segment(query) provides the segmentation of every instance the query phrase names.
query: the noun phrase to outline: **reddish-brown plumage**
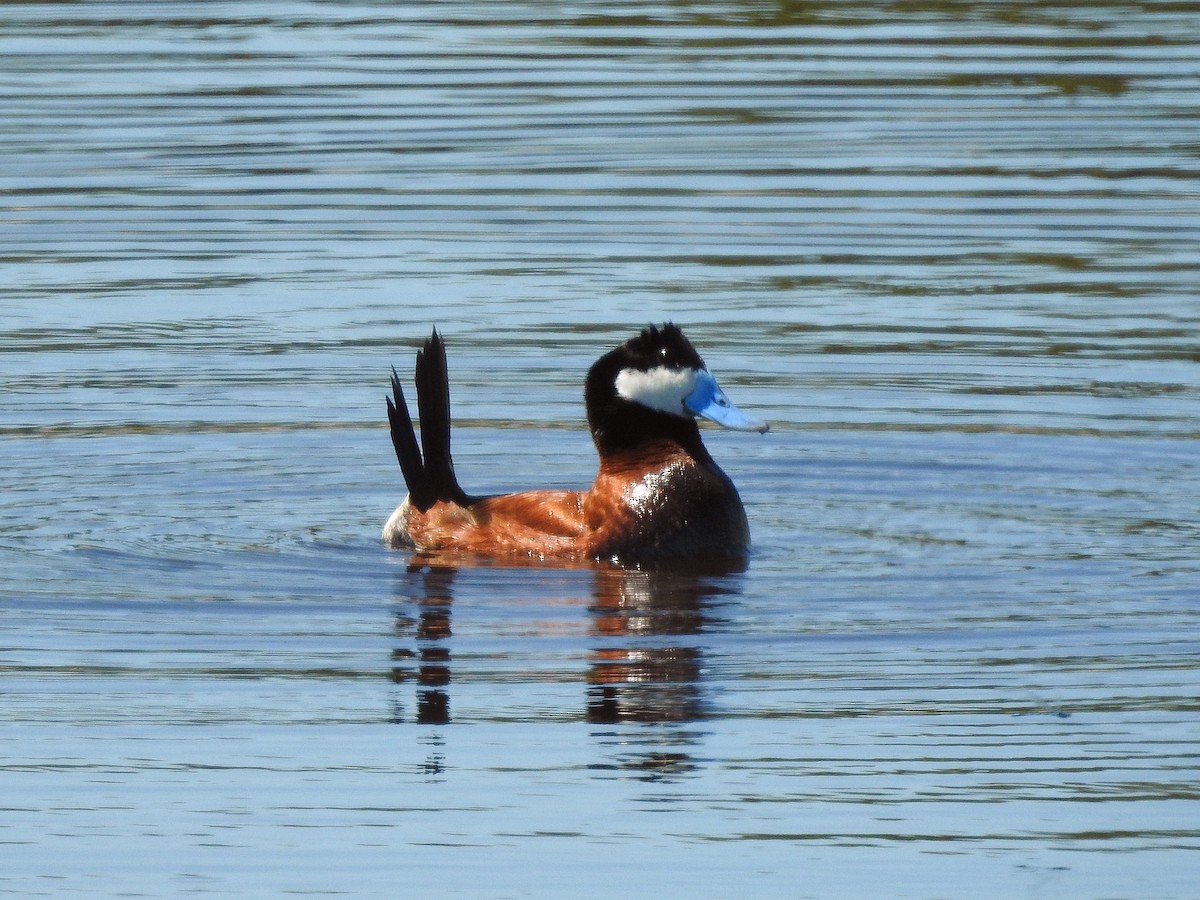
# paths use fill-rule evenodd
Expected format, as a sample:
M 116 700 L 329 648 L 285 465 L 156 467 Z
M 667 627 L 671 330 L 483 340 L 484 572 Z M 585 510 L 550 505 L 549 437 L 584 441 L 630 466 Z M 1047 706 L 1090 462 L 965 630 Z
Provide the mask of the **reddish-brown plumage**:
M 409 506 L 402 522 L 402 534 L 396 533 L 402 542 L 424 551 L 453 551 L 489 556 L 578 557 L 577 547 L 584 532 L 582 509 L 583 492 L 536 490 L 527 492 L 483 498 L 464 506 L 451 502 L 439 502 L 423 513 Z

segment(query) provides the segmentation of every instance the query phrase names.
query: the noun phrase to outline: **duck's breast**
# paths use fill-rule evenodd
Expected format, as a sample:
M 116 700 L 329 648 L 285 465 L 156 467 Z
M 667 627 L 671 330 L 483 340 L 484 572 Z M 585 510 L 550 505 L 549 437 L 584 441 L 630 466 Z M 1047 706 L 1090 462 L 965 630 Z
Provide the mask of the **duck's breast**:
M 602 472 L 585 501 L 584 516 L 591 534 L 592 556 L 630 561 L 717 556 L 722 558 L 743 556 L 749 547 L 749 528 L 742 502 L 732 482 L 716 464 L 681 456 L 640 472 L 635 478 L 627 471 Z

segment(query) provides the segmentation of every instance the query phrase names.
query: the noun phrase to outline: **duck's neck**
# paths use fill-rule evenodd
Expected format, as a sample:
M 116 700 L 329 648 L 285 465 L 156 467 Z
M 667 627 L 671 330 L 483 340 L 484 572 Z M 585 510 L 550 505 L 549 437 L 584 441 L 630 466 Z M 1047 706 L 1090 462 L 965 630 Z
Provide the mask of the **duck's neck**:
M 603 465 L 607 461 L 626 461 L 632 459 L 648 462 L 655 458 L 673 458 L 685 456 L 702 465 L 712 464 L 712 459 L 701 439 L 699 430 L 695 421 L 648 411 L 644 413 L 640 411 L 632 415 L 622 417 L 620 428 L 592 427 L 592 437 Z

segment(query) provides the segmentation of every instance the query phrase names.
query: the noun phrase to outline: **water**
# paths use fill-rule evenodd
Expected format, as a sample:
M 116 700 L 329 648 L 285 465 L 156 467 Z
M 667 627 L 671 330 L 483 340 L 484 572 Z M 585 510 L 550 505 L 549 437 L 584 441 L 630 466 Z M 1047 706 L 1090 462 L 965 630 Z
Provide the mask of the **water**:
M 1198 462 L 1200 28 L 1189 4 L 403 4 L 6 4 L 0 31 L 0 261 L 0 467 L 2 892 L 19 895 L 357 895 L 596 896 L 1193 897 L 1200 868 Z M 705 432 L 709 447 L 743 492 L 757 548 L 745 573 L 688 576 L 582 569 L 424 566 L 378 545 L 378 530 L 402 493 L 382 414 L 387 377 L 436 322 L 449 341 L 459 475 L 470 491 L 587 484 L 595 469 L 579 402 L 583 374 L 595 356 L 649 321 L 680 321 L 738 405 L 773 422 L 769 436 Z

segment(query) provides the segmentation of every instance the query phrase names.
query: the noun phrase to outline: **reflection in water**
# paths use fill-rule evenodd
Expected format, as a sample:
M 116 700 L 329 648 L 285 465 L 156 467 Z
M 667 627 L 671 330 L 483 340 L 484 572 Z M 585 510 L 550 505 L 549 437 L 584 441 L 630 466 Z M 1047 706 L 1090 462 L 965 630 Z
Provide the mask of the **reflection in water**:
M 727 569 L 630 571 L 599 565 L 592 572 L 589 597 L 567 598 L 587 607 L 591 640 L 586 676 L 587 688 L 582 718 L 593 725 L 606 727 L 593 733 L 607 759 L 591 767 L 593 773 L 615 772 L 617 777 L 661 782 L 697 769 L 694 747 L 703 739 L 703 733 L 687 726 L 707 717 L 703 679 L 703 654 L 699 637 L 713 623 L 712 598 L 737 590 Z M 392 680 L 399 684 L 416 684 L 415 713 L 405 713 L 406 700 L 397 697 L 392 720 L 441 725 L 451 722 L 452 634 L 451 614 L 454 583 L 461 570 L 451 561 L 421 557 L 411 560 L 397 589 L 396 633 L 407 645 L 394 650 Z M 425 767 L 427 776 L 440 777 L 444 766 L 440 732 L 434 731 L 435 749 Z M 513 650 L 525 661 L 535 656 L 532 646 Z
M 596 573 L 591 629 L 597 640 L 588 674 L 587 719 L 593 724 L 616 725 L 621 723 L 668 724 L 676 727 L 646 731 L 611 731 L 597 735 L 616 759 L 614 769 L 626 776 L 632 773 L 643 780 L 656 781 L 683 775 L 697 768 L 691 749 L 702 739 L 699 732 L 681 726 L 707 717 L 702 682 L 703 654 L 696 638 L 712 620 L 711 598 L 725 591 L 720 576 L 728 573 L 665 570 L 631 571 L 604 569 Z
M 712 592 L 712 581 L 691 574 L 666 571 L 624 571 L 608 569 L 596 571 L 594 602 L 591 608 L 593 633 L 601 640 L 593 650 L 588 679 L 587 719 L 593 723 L 638 722 L 686 722 L 705 717 L 700 687 L 701 649 L 686 638 L 699 634 L 705 621 L 705 600 Z
M 597 724 L 628 722 L 659 724 L 691 722 L 706 717 L 701 680 L 703 654 L 695 639 L 710 620 L 709 599 L 730 589 L 721 580 L 729 571 L 624 570 L 600 565 L 593 572 L 589 605 L 590 631 L 594 638 L 587 673 L 586 721 Z M 399 684 L 416 683 L 415 714 L 406 714 L 404 700 L 396 699 L 392 720 L 444 725 L 450 721 L 451 647 L 451 613 L 454 582 L 459 570 L 453 563 L 415 557 L 404 572 L 397 593 L 396 635 L 409 644 L 393 650 L 392 680 Z
M 395 625 L 396 635 L 415 637 L 417 649 L 397 648 L 392 655 L 397 664 L 392 669 L 392 681 L 400 682 L 415 680 L 418 686 L 415 720 L 423 724 L 444 724 L 450 721 L 449 697 L 447 689 L 451 679 L 450 648 L 443 642 L 451 637 L 450 612 L 455 568 L 443 566 L 422 566 L 413 564 L 406 572 L 406 582 L 415 578 L 416 584 L 407 583 L 402 595 L 416 599 L 419 609 L 415 620 L 403 614 L 396 614 Z M 403 704 L 397 703 L 393 716 L 396 721 L 404 721 Z M 401 660 L 410 664 L 400 666 Z

